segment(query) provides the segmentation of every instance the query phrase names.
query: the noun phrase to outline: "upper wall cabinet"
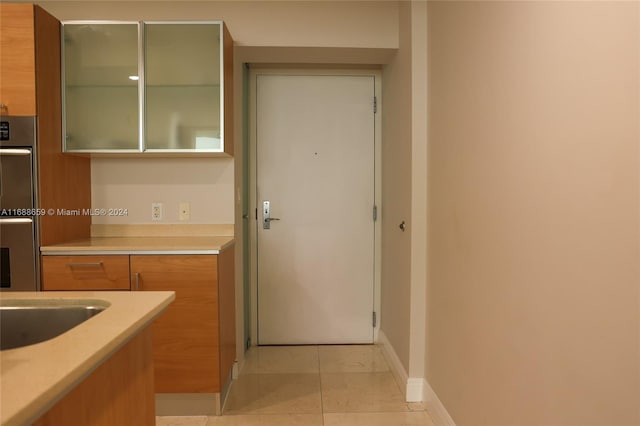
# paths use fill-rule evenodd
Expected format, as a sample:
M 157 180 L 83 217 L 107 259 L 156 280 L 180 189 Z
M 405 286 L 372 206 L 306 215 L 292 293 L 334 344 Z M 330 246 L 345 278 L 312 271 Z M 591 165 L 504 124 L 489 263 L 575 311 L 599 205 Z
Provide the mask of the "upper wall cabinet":
M 219 22 L 65 22 L 63 27 L 64 37 L 64 109 L 65 113 L 64 148 L 66 152 L 96 153 L 193 154 L 191 153 L 232 155 L 232 40 L 224 24 Z
M 35 45 L 34 9 L 33 5 L 0 3 L 0 115 L 31 116 L 36 116 Z
M 113 150 L 131 151 L 136 152 L 140 150 L 140 106 L 139 97 L 142 90 L 137 79 L 140 73 L 139 67 L 138 48 L 139 28 L 138 23 L 118 23 L 116 24 L 94 24 L 64 25 L 64 113 L 65 121 L 64 136 L 65 150 L 71 152 Z

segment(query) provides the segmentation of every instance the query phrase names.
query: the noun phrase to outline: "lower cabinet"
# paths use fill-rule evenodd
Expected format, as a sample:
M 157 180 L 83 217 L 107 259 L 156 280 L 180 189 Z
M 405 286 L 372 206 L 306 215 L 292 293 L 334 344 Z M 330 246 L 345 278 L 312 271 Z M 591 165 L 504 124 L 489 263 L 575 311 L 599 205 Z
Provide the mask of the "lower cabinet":
M 156 393 L 220 392 L 219 302 L 218 256 L 161 256 L 132 255 L 130 259 L 132 289 L 143 291 L 159 291 L 172 290 L 176 292 L 176 300 L 153 325 L 153 336 Z
M 235 322 L 234 259 L 233 246 L 216 255 L 140 255 L 68 256 L 43 256 L 42 263 L 43 290 L 120 290 L 145 291 L 175 291 L 176 298 L 163 315 L 152 324 L 155 393 L 220 393 L 230 376 L 235 358 Z M 126 279 L 122 279 L 123 271 L 127 272 Z
M 42 256 L 42 290 L 62 290 L 66 291 L 89 290 L 130 290 L 129 265 L 129 255 L 92 256 Z
M 151 330 L 147 327 L 115 353 L 37 420 L 33 426 L 80 425 L 103 426 L 146 426 L 155 424 L 155 405 L 153 383 L 152 347 Z

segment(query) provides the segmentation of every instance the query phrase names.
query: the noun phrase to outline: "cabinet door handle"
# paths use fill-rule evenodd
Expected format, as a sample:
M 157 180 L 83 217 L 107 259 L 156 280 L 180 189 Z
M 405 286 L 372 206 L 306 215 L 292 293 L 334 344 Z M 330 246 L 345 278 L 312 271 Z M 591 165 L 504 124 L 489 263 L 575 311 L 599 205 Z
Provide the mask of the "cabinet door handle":
M 67 263 L 67 266 L 71 268 L 82 267 L 95 267 L 99 268 L 102 267 L 103 263 L 101 262 L 88 262 L 84 263 Z
M 134 290 L 137 291 L 139 290 L 140 272 L 136 272 L 135 275 L 135 285 Z

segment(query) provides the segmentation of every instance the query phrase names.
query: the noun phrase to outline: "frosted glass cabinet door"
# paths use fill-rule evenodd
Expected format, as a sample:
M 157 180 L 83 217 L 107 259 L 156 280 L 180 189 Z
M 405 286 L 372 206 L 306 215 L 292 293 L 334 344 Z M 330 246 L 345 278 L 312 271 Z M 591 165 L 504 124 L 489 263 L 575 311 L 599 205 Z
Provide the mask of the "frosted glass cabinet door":
M 145 23 L 144 45 L 145 54 L 145 151 L 165 150 L 178 151 L 206 151 L 221 152 L 223 148 L 221 133 L 221 44 L 222 24 L 206 22 L 200 23 Z
M 140 151 L 139 134 L 139 86 L 138 23 L 65 23 L 63 27 L 64 73 L 65 151 Z

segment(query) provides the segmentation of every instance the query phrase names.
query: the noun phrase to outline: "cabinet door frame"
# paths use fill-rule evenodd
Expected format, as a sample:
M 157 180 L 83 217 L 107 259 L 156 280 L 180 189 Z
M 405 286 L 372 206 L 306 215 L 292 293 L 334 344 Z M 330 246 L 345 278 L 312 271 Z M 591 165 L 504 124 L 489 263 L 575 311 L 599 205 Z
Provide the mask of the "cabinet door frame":
M 144 97 L 144 73 L 142 51 L 143 47 L 141 43 L 143 35 L 142 23 L 140 21 L 120 20 L 107 20 L 103 21 L 95 20 L 72 20 L 68 21 L 61 21 L 61 82 L 62 104 L 62 152 L 85 153 L 141 153 L 144 149 L 144 131 L 141 120 L 144 119 L 143 101 Z M 67 145 L 67 110 L 66 106 L 67 96 L 66 76 L 67 74 L 66 66 L 65 27 L 74 25 L 137 25 L 137 51 L 138 81 L 137 85 L 138 101 L 138 140 L 137 149 L 70 149 Z
M 63 112 L 62 125 L 62 148 L 63 152 L 94 154 L 122 154 L 151 156 L 156 155 L 203 154 L 213 156 L 233 156 L 233 40 L 223 20 L 184 21 L 140 21 L 118 20 L 66 20 L 61 22 L 62 26 L 61 36 L 62 56 L 62 75 L 61 79 Z M 145 67 L 145 27 L 147 25 L 218 25 L 219 29 L 220 74 L 219 89 L 220 133 L 221 145 L 220 149 L 203 148 L 197 149 L 148 149 L 146 145 L 146 111 L 145 100 L 146 96 Z M 66 142 L 67 138 L 66 123 L 67 123 L 65 75 L 65 26 L 78 25 L 112 25 L 115 24 L 136 24 L 138 28 L 137 48 L 138 60 L 138 149 L 69 149 Z
M 146 105 L 146 79 L 147 75 L 146 68 L 146 62 L 147 58 L 145 48 L 147 30 L 150 26 L 159 25 L 217 25 L 219 31 L 218 35 L 219 47 L 219 79 L 218 83 L 219 89 L 219 128 L 221 143 L 221 149 L 169 149 L 149 148 L 145 145 L 146 141 L 146 122 L 142 122 L 144 136 L 143 149 L 144 153 L 179 153 L 183 152 L 187 153 L 192 152 L 218 153 L 226 151 L 225 114 L 227 112 L 231 115 L 231 111 L 225 111 L 225 91 L 226 87 L 225 80 L 225 55 L 229 54 L 225 49 L 225 25 L 223 21 L 217 20 L 210 20 L 206 21 L 144 21 L 140 23 L 144 32 L 141 40 L 143 55 L 143 72 L 145 83 L 143 90 L 143 102 L 145 119 L 147 114 Z

